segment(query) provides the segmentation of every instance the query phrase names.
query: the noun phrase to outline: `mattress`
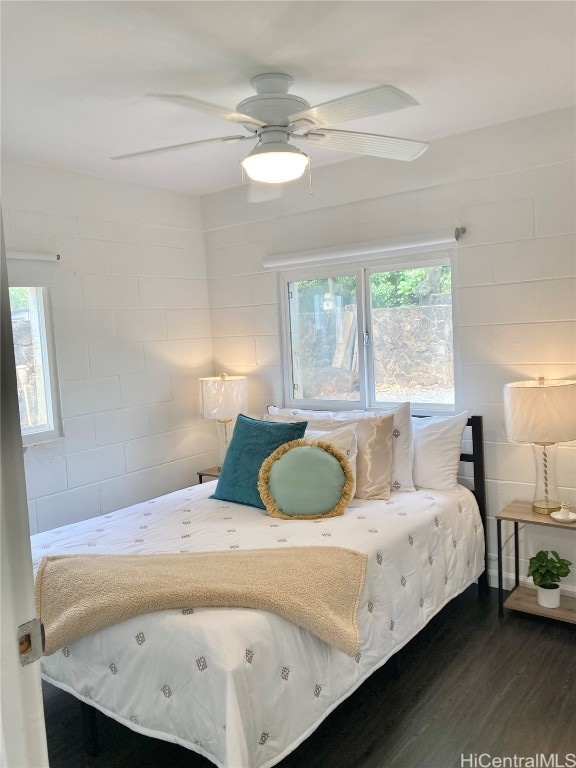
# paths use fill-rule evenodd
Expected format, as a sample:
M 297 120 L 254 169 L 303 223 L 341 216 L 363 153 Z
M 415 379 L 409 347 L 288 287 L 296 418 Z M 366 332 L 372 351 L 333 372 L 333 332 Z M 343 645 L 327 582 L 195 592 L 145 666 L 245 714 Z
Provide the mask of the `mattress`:
M 284 520 L 268 517 L 262 510 L 210 498 L 215 481 L 180 490 L 106 515 L 32 536 L 34 568 L 45 554 L 206 552 L 243 549 L 321 546 L 347 547 L 368 555 L 366 582 L 358 613 L 361 648 L 353 658 L 276 614 L 244 608 L 199 608 L 190 606 L 137 616 L 84 637 L 42 659 L 42 677 L 136 731 L 185 746 L 201 754 L 222 768 L 266 768 L 274 765 L 301 743 L 342 700 L 418 633 L 444 605 L 478 579 L 484 568 L 484 531 L 473 494 L 461 485 L 453 492 L 422 490 L 411 493 L 393 493 L 389 501 L 353 499 L 343 516 L 316 520 Z

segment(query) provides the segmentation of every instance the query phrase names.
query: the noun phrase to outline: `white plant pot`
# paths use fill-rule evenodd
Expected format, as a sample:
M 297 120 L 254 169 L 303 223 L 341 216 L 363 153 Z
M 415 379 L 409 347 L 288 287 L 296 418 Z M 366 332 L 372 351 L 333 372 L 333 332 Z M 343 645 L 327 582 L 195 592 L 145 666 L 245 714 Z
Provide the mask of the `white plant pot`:
M 539 605 L 546 608 L 558 608 L 560 605 L 560 592 L 559 585 L 555 585 L 551 588 L 537 587 L 537 600 Z

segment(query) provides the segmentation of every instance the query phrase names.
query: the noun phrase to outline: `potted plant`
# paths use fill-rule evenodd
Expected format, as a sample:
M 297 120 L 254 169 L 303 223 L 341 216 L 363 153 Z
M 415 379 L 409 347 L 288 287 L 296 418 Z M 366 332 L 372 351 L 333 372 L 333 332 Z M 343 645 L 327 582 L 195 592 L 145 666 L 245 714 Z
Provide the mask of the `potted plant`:
M 559 585 L 560 579 L 567 576 L 570 572 L 571 562 L 560 557 L 556 551 L 550 551 L 540 550 L 535 556 L 531 557 L 529 563 L 528 576 L 532 576 L 535 585 L 537 589 L 537 597 L 539 605 L 548 608 L 557 608 L 560 604 L 560 594 Z

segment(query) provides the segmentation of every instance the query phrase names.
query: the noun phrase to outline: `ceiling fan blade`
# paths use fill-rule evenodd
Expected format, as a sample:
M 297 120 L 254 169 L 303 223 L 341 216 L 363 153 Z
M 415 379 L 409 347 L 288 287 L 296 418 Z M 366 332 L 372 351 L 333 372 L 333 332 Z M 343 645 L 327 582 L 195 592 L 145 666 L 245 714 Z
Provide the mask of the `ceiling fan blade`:
M 263 121 L 242 113 L 188 96 L 179 94 L 146 94 L 150 97 L 186 106 L 187 107 L 201 110 L 226 120 L 252 125 L 256 128 L 266 125 Z
M 310 108 L 294 114 L 288 118 L 295 123 L 301 120 L 307 120 L 316 125 L 332 125 L 368 116 L 397 110 L 419 104 L 416 100 L 408 94 L 390 85 L 384 85 L 342 97 Z
M 310 131 L 300 136 L 294 133 L 293 138 L 333 149 L 391 159 L 409 161 L 416 159 L 425 152 L 429 145 L 424 142 L 372 134 L 328 129 L 322 129 Z
M 116 156 L 109 158 L 112 160 L 120 160 L 171 151 L 214 142 L 233 143 L 249 139 L 254 141 L 254 136 L 238 135 L 233 136 L 229 136 L 213 138 L 183 143 L 140 151 Z

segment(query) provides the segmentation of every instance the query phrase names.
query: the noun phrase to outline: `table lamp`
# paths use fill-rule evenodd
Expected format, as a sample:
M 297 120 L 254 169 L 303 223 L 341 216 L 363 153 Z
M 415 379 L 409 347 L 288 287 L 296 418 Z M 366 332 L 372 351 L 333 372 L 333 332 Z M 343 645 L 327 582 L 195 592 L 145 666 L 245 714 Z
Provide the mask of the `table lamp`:
M 510 383 L 504 386 L 505 429 L 508 439 L 514 442 L 532 443 L 535 455 L 537 478 L 533 507 L 534 513 L 549 514 L 560 509 L 561 505 L 555 478 L 555 464 L 557 443 L 576 440 L 576 380 L 552 380 L 542 377 L 535 381 L 525 381 Z
M 246 410 L 247 394 L 247 376 L 231 376 L 223 373 L 219 376 L 200 378 L 201 416 L 206 419 L 218 420 L 219 450 L 219 468 L 223 464 L 230 438 L 230 426 L 240 412 Z

